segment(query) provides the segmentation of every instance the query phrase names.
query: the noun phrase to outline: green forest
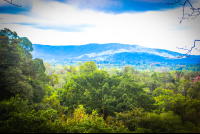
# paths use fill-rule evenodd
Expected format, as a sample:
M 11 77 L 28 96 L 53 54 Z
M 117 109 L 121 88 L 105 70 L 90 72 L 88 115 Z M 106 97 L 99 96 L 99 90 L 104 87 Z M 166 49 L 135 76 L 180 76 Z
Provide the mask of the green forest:
M 148 72 L 144 70 L 139 71 L 129 66 L 125 66 L 120 70 L 115 68 L 105 69 L 98 69 L 96 63 L 92 61 L 81 63 L 77 66 L 69 65 L 59 65 L 55 66 L 48 63 L 44 63 L 42 59 L 37 58 L 33 59 L 31 53 L 34 49 L 30 40 L 25 37 L 19 37 L 17 33 L 5 28 L 0 31 L 0 123 L 0 132 L 3 133 L 162 133 L 200 133 L 200 80 L 198 80 L 200 72 L 186 70 L 184 71 L 177 70 L 163 71 L 153 71 Z

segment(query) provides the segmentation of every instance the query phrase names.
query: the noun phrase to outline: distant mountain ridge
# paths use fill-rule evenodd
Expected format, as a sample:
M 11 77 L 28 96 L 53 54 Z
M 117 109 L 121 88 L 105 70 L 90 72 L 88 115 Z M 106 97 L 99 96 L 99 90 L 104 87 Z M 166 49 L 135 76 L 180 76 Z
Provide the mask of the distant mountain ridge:
M 105 62 L 114 63 L 118 63 L 125 62 L 129 64 L 136 64 L 140 62 L 145 63 L 151 64 L 157 62 L 173 63 L 177 62 L 178 63 L 197 64 L 200 60 L 200 56 L 191 56 L 190 58 L 174 59 L 167 59 L 166 57 L 172 58 L 182 55 L 179 53 L 162 49 L 149 48 L 141 46 L 135 45 L 120 44 L 116 43 L 101 44 L 97 44 L 93 43 L 95 44 L 80 45 L 76 46 L 53 46 L 47 45 L 33 44 L 34 51 L 32 52 L 33 58 L 40 58 L 44 60 L 44 62 L 54 63 L 52 62 L 61 63 L 75 62 L 92 61 Z

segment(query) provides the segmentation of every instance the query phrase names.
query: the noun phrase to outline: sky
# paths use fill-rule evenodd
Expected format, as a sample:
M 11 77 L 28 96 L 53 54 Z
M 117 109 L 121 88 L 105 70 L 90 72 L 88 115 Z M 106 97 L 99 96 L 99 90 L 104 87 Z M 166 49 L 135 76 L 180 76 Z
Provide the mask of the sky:
M 16 7 L 3 0 L 0 0 L 0 25 L 0 29 L 8 28 L 9 29 L 16 32 L 21 37 L 27 37 L 33 44 L 54 45 L 60 46 L 61 45 L 84 45 L 92 43 L 97 43 L 101 44 L 108 43 L 116 43 L 145 46 L 147 47 L 165 49 L 186 54 L 187 51 L 181 50 L 177 48 L 191 48 L 194 44 L 194 40 L 200 40 L 200 15 L 194 19 L 184 20 L 180 24 L 180 19 L 183 14 L 183 7 L 179 4 L 169 5 L 165 3 L 173 3 L 175 0 L 12 0 L 13 3 L 17 5 L 21 5 L 21 7 Z M 200 8 L 200 0 L 189 0 L 194 8 Z M 191 13 L 190 5 L 186 3 L 185 13 Z M 195 55 L 200 55 L 200 51 L 193 49 L 192 54 Z M 196 41 L 196 48 L 200 50 L 200 41 Z

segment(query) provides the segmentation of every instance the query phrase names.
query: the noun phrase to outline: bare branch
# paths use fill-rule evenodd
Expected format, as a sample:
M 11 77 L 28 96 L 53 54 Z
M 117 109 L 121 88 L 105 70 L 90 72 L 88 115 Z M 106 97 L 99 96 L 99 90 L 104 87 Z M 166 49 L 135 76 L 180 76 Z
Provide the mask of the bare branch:
M 174 3 L 167 3 L 165 4 L 171 5 L 179 3 L 180 4 L 179 2 L 181 2 L 181 0 L 178 1 L 174 0 L 176 2 Z
M 193 48 L 197 49 L 196 50 L 200 51 L 200 50 L 199 50 L 196 48 L 195 47 L 195 43 L 196 41 L 200 41 L 200 40 L 195 40 L 194 42 L 194 46 L 190 48 L 192 49 L 180 48 L 176 47 L 179 49 L 187 50 L 188 52 L 185 54 L 181 56 L 183 57 L 184 56 L 188 56 L 188 53 L 190 55 Z
M 21 7 L 21 5 L 17 5 L 12 3 L 12 0 L 11 1 L 5 0 L 3 1 L 5 1 L 12 5 L 17 7 Z
M 181 19 L 180 23 L 181 23 L 183 19 L 189 19 L 187 20 L 191 19 L 195 19 L 200 13 L 200 8 L 193 8 L 192 3 L 191 5 L 190 0 L 185 0 L 183 4 L 180 2 L 183 0 L 176 1 L 178 0 L 173 0 L 176 2 L 172 3 L 166 3 L 169 5 L 177 4 L 178 3 L 183 6 L 183 11 L 182 9 L 183 13 L 183 17 L 178 19 Z M 166 58 L 170 59 L 174 59 L 186 57 L 190 57 L 191 53 L 191 52 L 193 49 L 194 47 L 197 51 L 200 51 L 200 50 L 199 50 L 196 48 L 195 47 L 195 43 L 196 41 L 200 41 L 200 40 L 195 40 L 194 42 L 194 46 L 190 48 L 192 49 L 180 48 L 176 47 L 179 49 L 186 50 L 188 51 L 186 54 L 179 56 L 175 58 L 171 58 L 167 57 Z M 185 5 L 188 3 L 190 5 L 192 12 L 191 14 L 185 13 Z M 197 12 L 197 13 L 195 16 L 194 13 L 195 13 Z M 187 16 L 189 17 L 184 17 Z
M 171 58 L 167 57 L 165 58 L 171 59 L 175 59 L 185 57 L 190 57 L 191 53 L 191 52 L 193 49 L 194 48 L 198 51 L 200 51 L 200 50 L 199 50 L 196 48 L 194 47 L 196 47 L 195 44 L 196 41 L 200 41 L 200 40 L 195 40 L 194 42 L 194 46 L 190 48 L 192 49 L 180 48 L 176 47 L 179 49 L 185 50 L 189 51 L 187 53 L 180 56 L 175 57 L 177 58 Z
M 183 19 L 187 19 L 187 20 L 191 19 L 195 19 L 200 13 L 200 8 L 193 8 L 193 7 L 189 0 L 185 0 L 183 4 L 180 2 L 183 0 L 175 1 L 177 0 L 173 0 L 176 2 L 172 3 L 166 3 L 169 5 L 177 4 L 178 3 L 183 6 L 183 16 L 180 18 L 178 19 L 181 19 L 180 23 L 181 23 Z M 193 11 L 192 12 L 191 14 L 185 13 L 185 5 L 188 3 L 189 4 L 191 8 L 189 8 Z M 194 14 L 197 13 L 196 15 Z

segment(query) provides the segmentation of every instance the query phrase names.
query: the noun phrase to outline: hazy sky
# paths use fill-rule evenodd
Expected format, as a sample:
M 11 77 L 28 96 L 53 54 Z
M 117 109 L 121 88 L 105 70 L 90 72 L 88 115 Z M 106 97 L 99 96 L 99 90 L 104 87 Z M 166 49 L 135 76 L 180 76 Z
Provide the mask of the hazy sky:
M 7 28 L 13 31 L 16 31 L 20 37 L 28 37 L 33 44 L 56 45 L 83 45 L 91 43 L 97 43 L 101 44 L 106 43 L 115 43 L 139 45 L 154 48 L 159 48 L 185 53 L 185 51 L 177 49 L 176 47 L 186 47 L 188 48 L 194 45 L 194 39 L 200 39 L 200 15 L 195 19 L 183 20 L 181 24 L 178 18 L 182 17 L 182 6 L 178 4 L 174 5 L 167 5 L 166 2 L 172 2 L 175 0 L 13 0 L 14 5 L 15 4 L 21 5 L 23 7 L 15 7 L 2 0 L 0 0 L 0 19 L 0 29 Z M 200 7 L 200 0 L 190 0 L 194 7 Z M 191 53 L 200 55 L 200 51 L 195 50 Z M 185 12 L 191 13 L 188 4 Z M 200 50 L 200 42 L 196 42 L 197 47 Z

